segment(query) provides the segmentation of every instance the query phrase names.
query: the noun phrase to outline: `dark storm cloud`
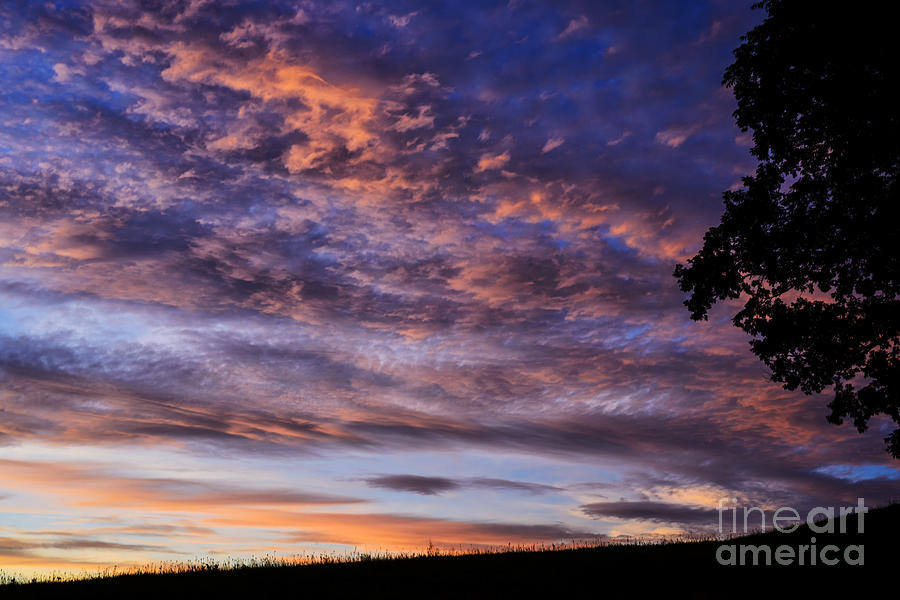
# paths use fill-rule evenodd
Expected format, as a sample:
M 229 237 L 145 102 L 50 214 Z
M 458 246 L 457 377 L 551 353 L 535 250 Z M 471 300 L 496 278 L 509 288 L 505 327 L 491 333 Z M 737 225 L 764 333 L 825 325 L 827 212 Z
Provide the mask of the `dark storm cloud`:
M 717 522 L 717 513 L 712 509 L 669 503 L 644 501 L 626 502 L 604 502 L 587 504 L 579 507 L 585 514 L 594 518 L 601 518 L 610 517 L 620 519 L 631 519 L 691 525 L 707 525 Z
M 373 487 L 380 487 L 400 491 L 404 491 L 427 495 L 433 495 L 452 490 L 458 489 L 461 486 L 456 481 L 447 478 L 410 475 L 385 475 L 366 479 L 367 484 Z
M 559 487 L 529 482 L 516 481 L 494 478 L 451 478 L 427 476 L 394 474 L 363 479 L 369 486 L 428 495 L 434 495 L 449 491 L 461 489 L 490 489 L 525 492 L 533 494 L 547 493 L 562 490 Z

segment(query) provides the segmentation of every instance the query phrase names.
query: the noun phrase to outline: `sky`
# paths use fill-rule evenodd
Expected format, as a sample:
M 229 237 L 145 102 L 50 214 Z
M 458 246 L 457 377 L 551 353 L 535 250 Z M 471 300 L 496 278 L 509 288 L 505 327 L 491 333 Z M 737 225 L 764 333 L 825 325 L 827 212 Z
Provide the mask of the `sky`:
M 825 423 L 827 395 L 805 396 L 774 385 L 730 319 L 738 304 L 717 305 L 707 322 L 691 322 L 671 271 L 693 254 L 722 211 L 721 194 L 752 172 L 751 135 L 733 125 L 734 97 L 720 82 L 741 35 L 763 18 L 744 1 L 390 2 L 95 1 L 3 2 L 0 17 L 0 572 L 95 571 L 111 565 L 308 552 L 395 551 L 595 540 L 625 535 L 671 535 L 715 527 L 718 498 L 769 508 L 877 504 L 900 496 L 900 472 L 882 448 L 890 424 L 874 419 L 867 434 Z

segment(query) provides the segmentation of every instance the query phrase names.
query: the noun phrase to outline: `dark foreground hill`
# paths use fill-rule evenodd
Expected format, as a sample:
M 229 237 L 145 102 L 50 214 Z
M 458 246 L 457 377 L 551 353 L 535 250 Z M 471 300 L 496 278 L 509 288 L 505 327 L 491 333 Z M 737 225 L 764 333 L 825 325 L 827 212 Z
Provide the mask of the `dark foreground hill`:
M 441 598 L 586 597 L 607 598 L 660 596 L 678 598 L 760 597 L 769 598 L 832 598 L 894 593 L 899 558 L 900 504 L 870 511 L 865 518 L 865 532 L 856 534 L 856 516 L 848 517 L 847 533 L 813 533 L 805 526 L 790 534 L 773 532 L 723 541 L 688 542 L 659 545 L 610 546 L 566 550 L 513 552 L 492 554 L 385 559 L 339 564 L 243 568 L 233 570 L 154 575 L 128 575 L 81 581 L 0 586 L 0 598 L 162 598 L 249 598 L 272 597 L 301 598 Z M 734 545 L 736 563 L 743 554 L 745 564 L 720 565 L 715 555 L 722 544 Z M 777 565 L 778 547 L 783 562 L 793 553 L 793 565 Z M 719 555 L 726 560 L 732 555 L 723 549 Z M 810 551 L 814 544 L 816 559 L 813 566 Z M 804 564 L 800 566 L 798 553 L 804 553 Z M 771 565 L 765 565 L 768 547 Z M 754 553 L 761 564 L 752 565 Z

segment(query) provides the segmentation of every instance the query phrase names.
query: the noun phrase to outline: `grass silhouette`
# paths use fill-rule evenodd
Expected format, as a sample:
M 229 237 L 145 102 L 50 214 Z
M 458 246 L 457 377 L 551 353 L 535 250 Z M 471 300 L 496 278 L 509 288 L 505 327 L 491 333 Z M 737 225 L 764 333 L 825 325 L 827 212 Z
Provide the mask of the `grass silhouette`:
M 189 563 L 162 563 L 122 572 L 107 571 L 87 579 L 63 581 L 9 582 L 0 587 L 0 598 L 233 598 L 281 596 L 291 598 L 500 598 L 574 595 L 607 598 L 659 596 L 682 598 L 755 597 L 826 598 L 866 592 L 869 586 L 892 581 L 896 572 L 900 526 L 900 504 L 872 510 L 865 516 L 865 533 L 856 533 L 855 518 L 850 519 L 847 533 L 822 534 L 811 532 L 805 524 L 793 533 L 767 532 L 721 540 L 608 543 L 597 545 L 521 547 L 462 553 L 431 548 L 425 553 L 398 555 L 376 553 L 292 558 L 265 557 L 243 561 L 197 561 Z M 864 564 L 808 565 L 755 565 L 719 565 L 715 552 L 721 544 L 785 546 L 808 545 L 814 536 L 817 549 L 832 544 L 842 550 L 851 544 L 864 546 Z

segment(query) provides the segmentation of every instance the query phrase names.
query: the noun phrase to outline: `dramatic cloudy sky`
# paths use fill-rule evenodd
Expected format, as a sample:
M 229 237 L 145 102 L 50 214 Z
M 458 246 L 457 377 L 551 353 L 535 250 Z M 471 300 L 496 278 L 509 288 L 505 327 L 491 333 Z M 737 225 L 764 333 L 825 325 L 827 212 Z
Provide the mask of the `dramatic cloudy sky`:
M 721 211 L 721 194 L 752 169 L 748 136 L 732 126 L 733 96 L 719 82 L 740 36 L 762 17 L 744 1 L 398 2 L 20 1 L 0 6 L 0 570 L 26 572 L 212 556 L 306 552 L 543 542 L 714 527 L 719 496 L 770 507 L 883 501 L 898 494 L 898 472 L 882 449 L 880 421 L 865 435 L 825 424 L 827 398 L 785 392 L 771 383 L 729 318 L 735 306 L 718 306 L 708 323 L 691 323 L 670 272 L 691 254 Z

